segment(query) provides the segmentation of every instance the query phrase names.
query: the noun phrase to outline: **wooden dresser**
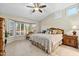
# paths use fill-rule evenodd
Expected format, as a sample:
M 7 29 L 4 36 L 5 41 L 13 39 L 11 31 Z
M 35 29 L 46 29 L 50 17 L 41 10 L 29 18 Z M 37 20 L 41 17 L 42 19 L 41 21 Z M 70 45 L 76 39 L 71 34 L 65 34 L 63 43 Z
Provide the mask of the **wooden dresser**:
M 68 35 L 64 35 L 63 38 L 63 44 L 66 45 L 71 46 L 77 48 L 78 48 L 78 36 L 72 35 L 73 36 Z
M 0 56 L 4 55 L 5 54 L 4 41 L 5 36 L 3 35 L 5 34 L 4 31 L 4 18 L 1 18 L 0 16 Z

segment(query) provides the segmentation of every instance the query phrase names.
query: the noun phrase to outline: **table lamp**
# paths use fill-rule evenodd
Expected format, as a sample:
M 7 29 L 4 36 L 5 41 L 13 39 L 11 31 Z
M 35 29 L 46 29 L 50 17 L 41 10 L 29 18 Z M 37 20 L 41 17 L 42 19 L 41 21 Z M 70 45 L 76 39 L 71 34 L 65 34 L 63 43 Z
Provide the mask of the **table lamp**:
M 73 35 L 76 35 L 76 32 L 77 26 L 73 25 L 75 26 L 72 26 L 73 31 Z

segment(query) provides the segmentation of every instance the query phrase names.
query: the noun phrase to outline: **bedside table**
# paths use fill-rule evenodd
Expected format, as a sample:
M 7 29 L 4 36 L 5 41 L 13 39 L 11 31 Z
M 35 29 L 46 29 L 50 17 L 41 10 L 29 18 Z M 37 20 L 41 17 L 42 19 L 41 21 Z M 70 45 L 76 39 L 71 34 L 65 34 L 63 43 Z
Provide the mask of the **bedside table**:
M 63 38 L 63 44 L 66 45 L 71 46 L 77 48 L 78 48 L 78 36 L 72 35 L 73 36 L 69 35 L 64 35 Z

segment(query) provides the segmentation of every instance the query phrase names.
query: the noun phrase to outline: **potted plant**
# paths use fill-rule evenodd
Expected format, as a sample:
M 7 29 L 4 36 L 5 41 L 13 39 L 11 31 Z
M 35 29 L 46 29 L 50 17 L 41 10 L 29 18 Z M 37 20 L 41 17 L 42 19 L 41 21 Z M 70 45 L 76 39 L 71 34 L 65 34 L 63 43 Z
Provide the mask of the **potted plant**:
M 7 42 L 7 36 L 8 38 L 9 34 L 6 30 L 5 33 L 5 46 Z

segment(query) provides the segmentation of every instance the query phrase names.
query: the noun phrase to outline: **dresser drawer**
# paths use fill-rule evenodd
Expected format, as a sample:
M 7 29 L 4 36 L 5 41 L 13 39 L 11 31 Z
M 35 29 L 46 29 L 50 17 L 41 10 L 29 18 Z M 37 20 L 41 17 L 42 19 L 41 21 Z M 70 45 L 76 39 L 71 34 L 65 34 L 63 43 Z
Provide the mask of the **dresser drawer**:
M 78 39 L 77 41 L 78 36 L 74 36 L 64 35 L 63 38 L 63 44 L 65 45 L 72 46 L 73 47 L 78 48 Z

